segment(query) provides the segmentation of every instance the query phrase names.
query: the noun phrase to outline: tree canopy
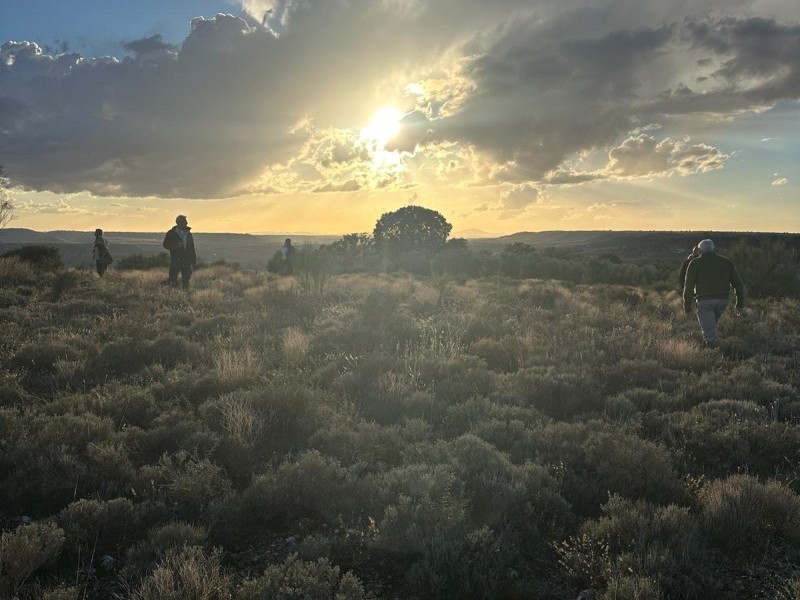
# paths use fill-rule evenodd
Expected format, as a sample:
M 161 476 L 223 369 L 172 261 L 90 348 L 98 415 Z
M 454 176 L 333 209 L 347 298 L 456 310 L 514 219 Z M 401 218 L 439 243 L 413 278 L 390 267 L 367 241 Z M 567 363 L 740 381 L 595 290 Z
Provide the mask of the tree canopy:
M 439 212 L 420 206 L 410 205 L 392 212 L 384 213 L 377 222 L 373 234 L 374 243 L 378 248 L 387 250 L 391 252 L 400 252 L 408 250 L 435 250 L 443 248 L 452 227 Z

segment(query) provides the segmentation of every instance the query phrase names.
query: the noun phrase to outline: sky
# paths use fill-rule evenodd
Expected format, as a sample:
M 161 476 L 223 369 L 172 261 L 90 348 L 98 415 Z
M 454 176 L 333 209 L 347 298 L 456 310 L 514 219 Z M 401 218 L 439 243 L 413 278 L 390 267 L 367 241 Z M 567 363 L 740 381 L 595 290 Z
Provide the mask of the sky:
M 381 214 L 413 203 L 439 210 L 462 236 L 550 230 L 617 230 L 800 231 L 800 4 L 795 0 L 241 0 L 1 0 L 0 5 L 0 156 L 17 209 L 11 226 L 45 230 L 159 231 L 171 227 L 177 214 L 186 214 L 195 231 L 215 232 L 340 234 L 371 231 Z

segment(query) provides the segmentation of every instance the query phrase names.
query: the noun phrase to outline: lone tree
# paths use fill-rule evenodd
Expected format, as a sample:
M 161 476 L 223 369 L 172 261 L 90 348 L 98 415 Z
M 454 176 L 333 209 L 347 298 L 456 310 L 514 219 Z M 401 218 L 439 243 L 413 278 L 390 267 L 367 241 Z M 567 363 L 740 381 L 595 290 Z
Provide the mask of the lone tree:
M 382 215 L 376 224 L 373 234 L 374 243 L 377 248 L 395 253 L 411 250 L 434 251 L 443 248 L 453 226 L 438 212 L 424 207 L 411 205 Z
M 0 229 L 2 229 L 13 219 L 14 215 L 15 206 L 11 197 L 8 191 L 9 187 L 9 180 L 2 165 L 0 165 Z

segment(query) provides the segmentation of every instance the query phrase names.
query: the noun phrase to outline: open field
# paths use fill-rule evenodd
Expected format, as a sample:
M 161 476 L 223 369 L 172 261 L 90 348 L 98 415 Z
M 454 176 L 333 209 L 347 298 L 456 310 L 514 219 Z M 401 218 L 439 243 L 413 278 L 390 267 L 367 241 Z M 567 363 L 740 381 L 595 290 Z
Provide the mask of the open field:
M 197 271 L 189 294 L 161 286 L 162 271 L 112 271 L 102 280 L 87 271 L 67 270 L 41 274 L 15 259 L 0 259 L 0 519 L 0 597 L 41 598 L 337 598 L 575 598 L 581 590 L 594 589 L 596 599 L 800 598 L 800 300 L 754 298 L 745 317 L 723 316 L 721 349 L 703 349 L 696 323 L 685 320 L 677 291 L 607 284 L 585 285 L 536 279 L 423 277 L 380 274 L 338 275 L 309 286 L 307 281 L 215 266 Z

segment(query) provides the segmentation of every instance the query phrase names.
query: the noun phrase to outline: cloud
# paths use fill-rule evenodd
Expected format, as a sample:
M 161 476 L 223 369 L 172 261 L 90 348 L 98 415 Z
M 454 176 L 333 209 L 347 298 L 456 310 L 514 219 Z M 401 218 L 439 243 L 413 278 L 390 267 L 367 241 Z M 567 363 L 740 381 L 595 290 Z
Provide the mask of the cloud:
M 517 185 L 512 187 L 504 192 L 501 197 L 502 207 L 508 210 L 523 210 L 537 203 L 539 198 L 539 189 L 531 185 Z
M 658 175 L 689 175 L 722 168 L 728 156 L 715 148 L 704 144 L 690 144 L 686 141 L 667 138 L 660 141 L 653 137 L 643 134 L 627 139 L 609 152 L 609 163 L 605 171 L 612 177 L 644 177 Z
M 136 54 L 141 55 L 168 53 L 173 53 L 177 51 L 177 46 L 163 42 L 162 35 L 156 34 L 149 37 L 121 44 L 126 49 Z
M 783 186 L 788 184 L 788 179 L 784 177 L 773 180 L 771 183 L 772 186 Z
M 726 155 L 706 144 L 639 138 L 666 115 L 677 137 L 690 134 L 687 118 L 734 117 L 743 111 L 763 109 L 782 99 L 800 99 L 800 24 L 789 6 L 775 17 L 723 18 L 703 15 L 754 13 L 750 0 L 699 0 L 676 7 L 650 1 L 599 0 L 590 7 L 577 0 L 496 0 L 351 0 L 345 4 L 316 0 L 246 0 L 246 18 L 223 15 L 193 19 L 188 37 L 176 48 L 155 35 L 123 44 L 130 55 L 118 59 L 49 54 L 32 42 L 7 42 L 0 47 L 0 154 L 16 182 L 28 189 L 110 195 L 210 198 L 269 192 L 402 188 L 427 179 L 470 184 L 556 185 L 584 181 L 600 176 L 632 177 L 703 172 L 724 166 Z M 365 156 L 357 137 L 375 111 L 388 104 L 406 112 L 399 135 L 387 149 L 406 153 L 399 164 L 395 155 Z M 614 148 L 613 173 L 576 172 L 568 163 L 578 153 Z

